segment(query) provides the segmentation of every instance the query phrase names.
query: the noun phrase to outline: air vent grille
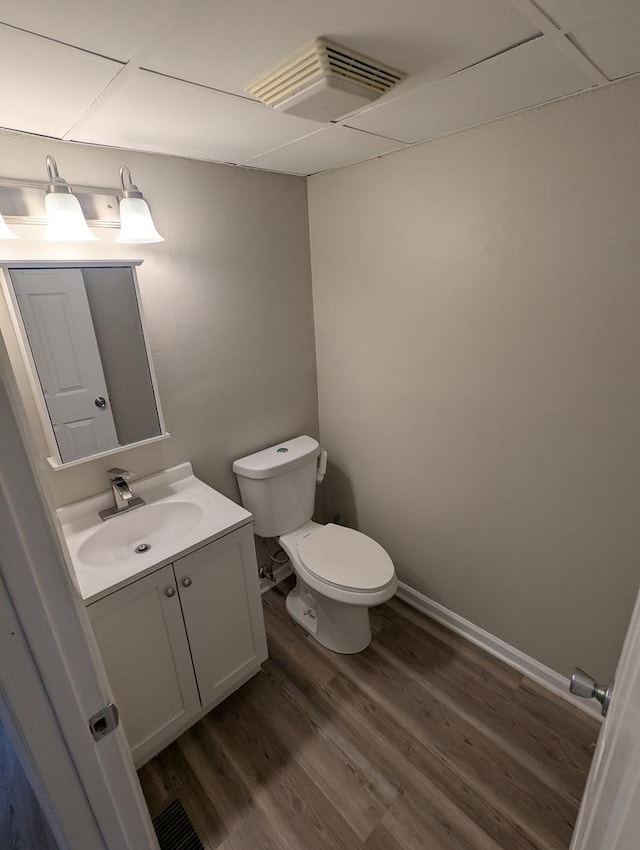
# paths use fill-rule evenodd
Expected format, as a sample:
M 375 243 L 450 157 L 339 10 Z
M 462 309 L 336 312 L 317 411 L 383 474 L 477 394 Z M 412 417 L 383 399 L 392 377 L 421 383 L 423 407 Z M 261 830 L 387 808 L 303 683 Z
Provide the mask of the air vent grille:
M 325 41 L 323 46 L 328 60 L 330 71 L 356 81 L 376 91 L 381 95 L 385 93 L 403 79 L 405 75 L 391 68 L 376 64 L 365 56 L 350 52 L 338 45 Z
M 405 78 L 405 74 L 324 38 L 318 38 L 313 43 L 247 86 L 245 90 L 254 97 L 273 108 L 310 117 L 306 113 L 313 107 L 301 105 L 318 97 L 319 90 L 324 90 L 323 104 L 326 110 L 328 102 L 326 95 L 328 89 L 338 90 L 333 104 L 336 110 L 353 104 L 365 105 L 383 95 Z M 326 114 L 316 120 L 327 120 Z

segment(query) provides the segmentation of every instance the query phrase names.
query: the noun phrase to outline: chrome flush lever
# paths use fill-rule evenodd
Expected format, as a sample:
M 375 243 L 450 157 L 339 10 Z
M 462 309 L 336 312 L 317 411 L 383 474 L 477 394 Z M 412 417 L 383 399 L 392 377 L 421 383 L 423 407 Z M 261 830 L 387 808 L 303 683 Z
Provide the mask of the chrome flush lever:
M 321 483 L 324 479 L 326 472 L 327 466 L 328 454 L 326 450 L 320 449 L 318 461 L 317 473 L 316 478 L 317 482 Z
M 606 688 L 596 683 L 595 679 L 580 668 L 576 667 L 571 677 L 570 688 L 570 692 L 579 697 L 588 699 L 595 698 L 602 706 L 601 712 L 602 716 L 606 716 L 611 701 L 613 681 Z

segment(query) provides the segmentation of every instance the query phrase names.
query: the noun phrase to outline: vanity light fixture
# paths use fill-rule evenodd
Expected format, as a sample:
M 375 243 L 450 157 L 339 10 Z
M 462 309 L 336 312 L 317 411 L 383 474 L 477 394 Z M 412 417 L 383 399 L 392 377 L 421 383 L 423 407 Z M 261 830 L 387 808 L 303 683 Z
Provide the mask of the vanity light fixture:
M 155 228 L 149 207 L 138 187 L 133 183 L 130 171 L 127 166 L 121 166 L 120 171 L 120 177 L 123 196 L 119 203 L 120 215 L 120 233 L 115 240 L 120 243 L 134 244 L 160 242 L 165 240 Z
M 56 162 L 53 157 L 47 154 L 46 165 L 49 181 L 45 198 L 45 209 L 47 224 L 44 241 L 92 241 L 97 239 L 90 231 L 78 200 L 73 194 L 71 188 L 67 182 L 59 176 Z
M 0 213 L 0 240 L 18 239 L 18 237 L 9 227 L 4 220 Z

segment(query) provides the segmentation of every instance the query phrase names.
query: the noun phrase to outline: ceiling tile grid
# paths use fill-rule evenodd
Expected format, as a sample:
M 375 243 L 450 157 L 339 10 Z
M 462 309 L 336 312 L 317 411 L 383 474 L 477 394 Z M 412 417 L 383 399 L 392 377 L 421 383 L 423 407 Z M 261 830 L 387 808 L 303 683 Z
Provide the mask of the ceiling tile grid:
M 616 80 L 640 72 L 640 6 L 636 5 L 596 21 L 575 27 L 572 33 L 574 42 L 610 80 Z
M 0 14 L 3 23 L 119 61 L 128 61 L 140 44 L 152 35 L 159 25 L 177 5 L 176 0 L 110 0 L 58 0 L 54 3 L 49 0 L 15 0 L 3 4 Z
M 0 103 L 0 127 L 61 138 L 83 114 L 97 96 L 122 69 L 122 65 L 87 52 L 0 24 L 0 77 L 3 81 Z
M 535 0 L 541 9 L 554 21 L 559 28 L 569 30 L 579 24 L 589 23 L 611 14 L 617 15 L 635 5 L 635 0 Z
M 336 168 L 481 123 L 640 72 L 640 4 L 635 0 L 435 0 L 223 0 L 59 0 L 55 5 L 45 0 L 10 1 L 0 12 L 0 73 L 16 85 L 5 86 L 0 103 L 0 127 L 74 140 L 236 164 L 303 175 Z M 331 125 L 296 118 L 258 103 L 244 92 L 245 85 L 320 36 L 325 36 L 409 74 L 406 79 L 370 106 Z
M 564 32 L 568 33 L 575 45 L 612 81 L 640 72 L 640 6 L 636 0 L 538 0 L 541 7 Z
M 591 87 L 592 80 L 579 69 L 545 37 L 535 40 L 445 79 L 427 86 L 389 103 L 371 108 L 348 122 L 349 126 L 376 133 L 391 135 L 408 143 L 412 143 L 441 136 Z
M 149 72 L 139 70 L 118 87 L 102 106 L 78 124 L 68 136 L 74 141 L 80 141 L 238 164 L 261 153 L 318 130 L 321 125 L 288 115 L 282 115 L 255 102 Z
M 398 89 L 404 90 L 442 77 L 537 35 L 538 29 L 507 0 L 382 0 L 269 0 L 236 0 L 223 4 L 212 4 L 198 7 L 158 45 L 151 45 L 141 58 L 142 67 L 236 94 L 245 94 L 244 86 L 312 42 L 316 37 L 324 36 L 407 73 L 409 77 Z
M 403 147 L 403 143 L 346 127 L 333 125 L 288 144 L 262 154 L 248 161 L 247 164 L 253 167 L 286 172 L 306 176 L 323 171 L 334 169 L 388 153 Z

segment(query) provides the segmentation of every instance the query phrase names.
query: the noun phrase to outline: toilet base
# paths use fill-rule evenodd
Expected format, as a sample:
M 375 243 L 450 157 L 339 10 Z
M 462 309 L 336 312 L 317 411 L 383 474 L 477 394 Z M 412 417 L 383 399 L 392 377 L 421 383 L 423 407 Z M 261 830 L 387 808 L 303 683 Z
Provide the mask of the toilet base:
M 311 592 L 298 576 L 296 585 L 288 594 L 286 600 L 287 610 L 291 617 L 322 645 L 331 650 L 343 654 L 353 654 L 363 651 L 369 645 L 372 635 L 368 607 L 342 603 L 326 598 L 322 598 Z

